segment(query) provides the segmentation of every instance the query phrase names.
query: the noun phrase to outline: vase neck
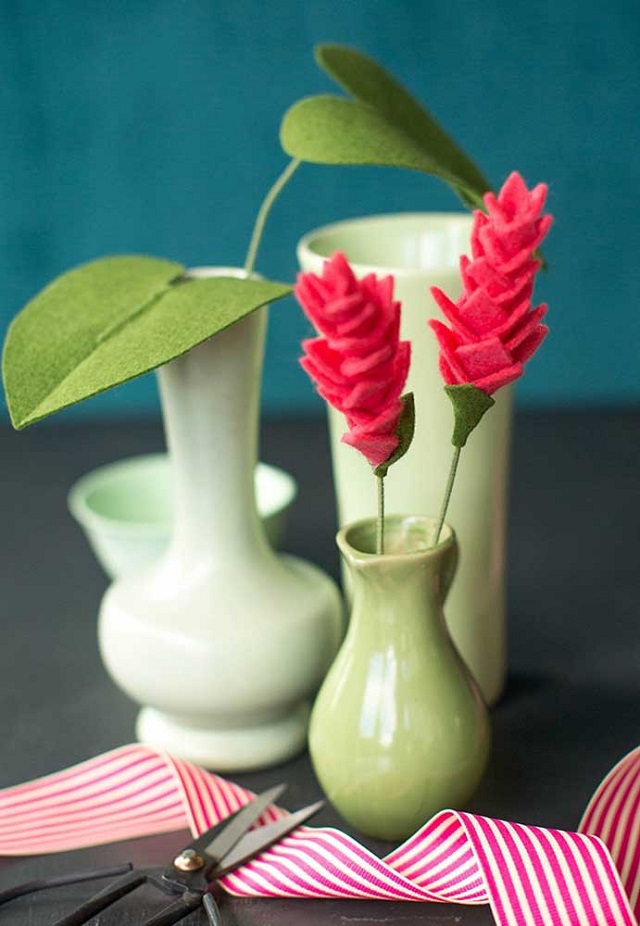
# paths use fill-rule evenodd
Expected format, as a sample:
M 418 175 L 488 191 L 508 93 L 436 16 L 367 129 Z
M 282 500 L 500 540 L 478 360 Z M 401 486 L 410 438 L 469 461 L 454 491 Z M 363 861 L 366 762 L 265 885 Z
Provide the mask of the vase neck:
M 353 603 L 352 622 L 356 625 L 360 622 L 365 625 L 367 634 L 373 632 L 383 636 L 390 634 L 395 637 L 400 628 L 409 641 L 440 639 L 444 626 L 443 606 L 446 595 L 446 584 L 443 577 L 444 561 L 432 559 L 422 563 L 395 565 L 389 562 L 393 557 L 384 557 L 386 562 L 364 568 L 352 562 Z
M 175 512 L 172 550 L 197 559 L 211 555 L 220 561 L 231 560 L 266 545 L 255 505 L 254 473 L 258 452 L 258 418 L 266 313 L 263 307 L 158 370 L 158 377 L 167 445 L 171 462 Z
M 389 547 L 395 551 L 379 555 L 368 552 L 375 547 L 375 521 L 361 522 L 342 530 L 338 536 L 339 547 L 350 569 L 352 581 L 353 605 L 350 631 L 377 637 L 378 643 L 387 636 L 396 640 L 398 632 L 406 639 L 408 647 L 419 642 L 448 640 L 448 632 L 444 623 L 443 608 L 457 564 L 457 544 L 450 528 L 446 528 L 444 541 L 434 548 L 430 546 L 435 522 L 431 519 L 393 516 L 387 520 Z

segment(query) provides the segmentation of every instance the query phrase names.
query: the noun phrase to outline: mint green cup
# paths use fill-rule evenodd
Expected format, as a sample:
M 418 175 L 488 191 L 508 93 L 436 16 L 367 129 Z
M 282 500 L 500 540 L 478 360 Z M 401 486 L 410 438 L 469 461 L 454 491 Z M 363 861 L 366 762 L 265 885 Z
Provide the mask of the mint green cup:
M 99 563 L 111 579 L 121 578 L 141 571 L 153 563 L 168 546 L 173 520 L 170 462 L 167 454 L 159 453 L 134 457 L 107 464 L 81 477 L 72 487 L 68 496 L 69 510 L 82 529 Z M 259 462 L 255 475 L 256 503 L 268 540 L 275 549 L 279 546 L 285 527 L 287 513 L 297 494 L 297 486 L 292 476 L 284 470 Z

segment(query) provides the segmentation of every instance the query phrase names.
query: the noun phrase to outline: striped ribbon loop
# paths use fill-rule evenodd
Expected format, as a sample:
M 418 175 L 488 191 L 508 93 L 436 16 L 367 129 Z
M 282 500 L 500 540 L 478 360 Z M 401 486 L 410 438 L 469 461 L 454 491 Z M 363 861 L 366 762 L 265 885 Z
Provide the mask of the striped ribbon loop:
M 226 890 L 237 896 L 324 897 L 448 902 L 490 905 L 498 926 L 635 926 L 640 902 L 640 747 L 624 758 L 606 777 L 591 800 L 577 833 L 527 826 L 451 810 L 442 811 L 382 860 L 349 836 L 333 828 L 302 827 L 221 881 Z M 252 793 L 214 774 L 141 745 L 130 745 L 29 783 L 0 791 L 0 855 L 12 856 L 61 851 L 186 828 L 196 835 L 247 802 Z M 287 812 L 273 807 L 262 818 L 266 822 Z

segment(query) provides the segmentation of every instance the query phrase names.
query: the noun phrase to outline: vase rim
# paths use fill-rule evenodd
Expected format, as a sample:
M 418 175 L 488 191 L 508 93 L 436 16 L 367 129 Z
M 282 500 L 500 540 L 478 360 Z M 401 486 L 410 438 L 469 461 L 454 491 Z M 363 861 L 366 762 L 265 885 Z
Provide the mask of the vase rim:
M 230 277 L 238 279 L 261 279 L 260 275 L 252 271 L 250 272 L 241 267 L 233 266 L 203 265 L 196 266 L 187 268 L 184 275 L 188 279 L 205 279 L 219 277 Z
M 437 525 L 437 518 L 419 515 L 393 515 L 385 515 L 385 535 L 388 541 L 395 535 L 396 549 L 387 548 L 383 554 L 379 554 L 372 550 L 364 549 L 354 543 L 356 535 L 369 538 L 370 542 L 367 546 L 373 546 L 375 542 L 377 519 L 372 517 L 348 523 L 337 532 L 336 541 L 341 551 L 350 558 L 362 564 L 389 560 L 397 563 L 402 560 L 413 561 L 429 556 L 440 555 L 457 543 L 455 531 L 448 523 L 443 524 L 441 538 L 436 547 L 429 544 Z M 422 541 L 417 541 L 415 548 L 402 548 L 402 541 L 407 541 L 410 536 L 417 537 L 422 536 Z M 398 536 L 401 542 L 398 546 Z
M 457 268 L 458 255 L 468 248 L 473 218 L 472 214 L 464 211 L 420 212 L 409 211 L 368 215 L 345 219 L 312 229 L 301 238 L 297 246 L 297 257 L 301 265 L 328 259 L 336 248 L 318 248 L 323 240 L 335 236 L 349 236 L 370 228 L 372 232 L 391 229 L 395 225 L 407 233 L 413 231 L 414 238 L 428 234 L 440 236 L 450 255 L 444 260 L 425 261 L 423 255 L 408 262 L 405 254 L 402 260 L 384 259 L 360 259 L 350 256 L 344 244 L 343 249 L 352 266 L 360 273 L 377 272 L 391 273 L 399 277 L 420 277 L 428 270 L 440 269 L 443 265 Z M 458 244 L 458 238 L 464 237 L 465 249 Z M 374 235 L 372 241 L 379 246 L 378 236 Z M 455 229 L 455 237 L 449 234 Z

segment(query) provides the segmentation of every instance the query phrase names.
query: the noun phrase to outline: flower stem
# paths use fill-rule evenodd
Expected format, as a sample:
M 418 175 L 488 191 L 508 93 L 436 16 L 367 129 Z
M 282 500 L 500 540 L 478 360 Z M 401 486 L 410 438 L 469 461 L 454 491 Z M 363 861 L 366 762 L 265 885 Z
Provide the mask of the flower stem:
M 377 476 L 378 496 L 378 513 L 377 520 L 376 543 L 376 551 L 378 555 L 384 554 L 384 476 Z
M 455 446 L 448 478 L 441 510 L 438 522 L 433 546 L 437 546 L 445 519 L 452 492 L 453 485 L 455 480 L 458 464 L 462 447 Z
M 299 159 L 292 159 L 265 196 L 256 218 L 244 266 L 245 271 L 249 274 L 253 271 L 257 254 L 269 213 L 277 197 L 300 164 Z

